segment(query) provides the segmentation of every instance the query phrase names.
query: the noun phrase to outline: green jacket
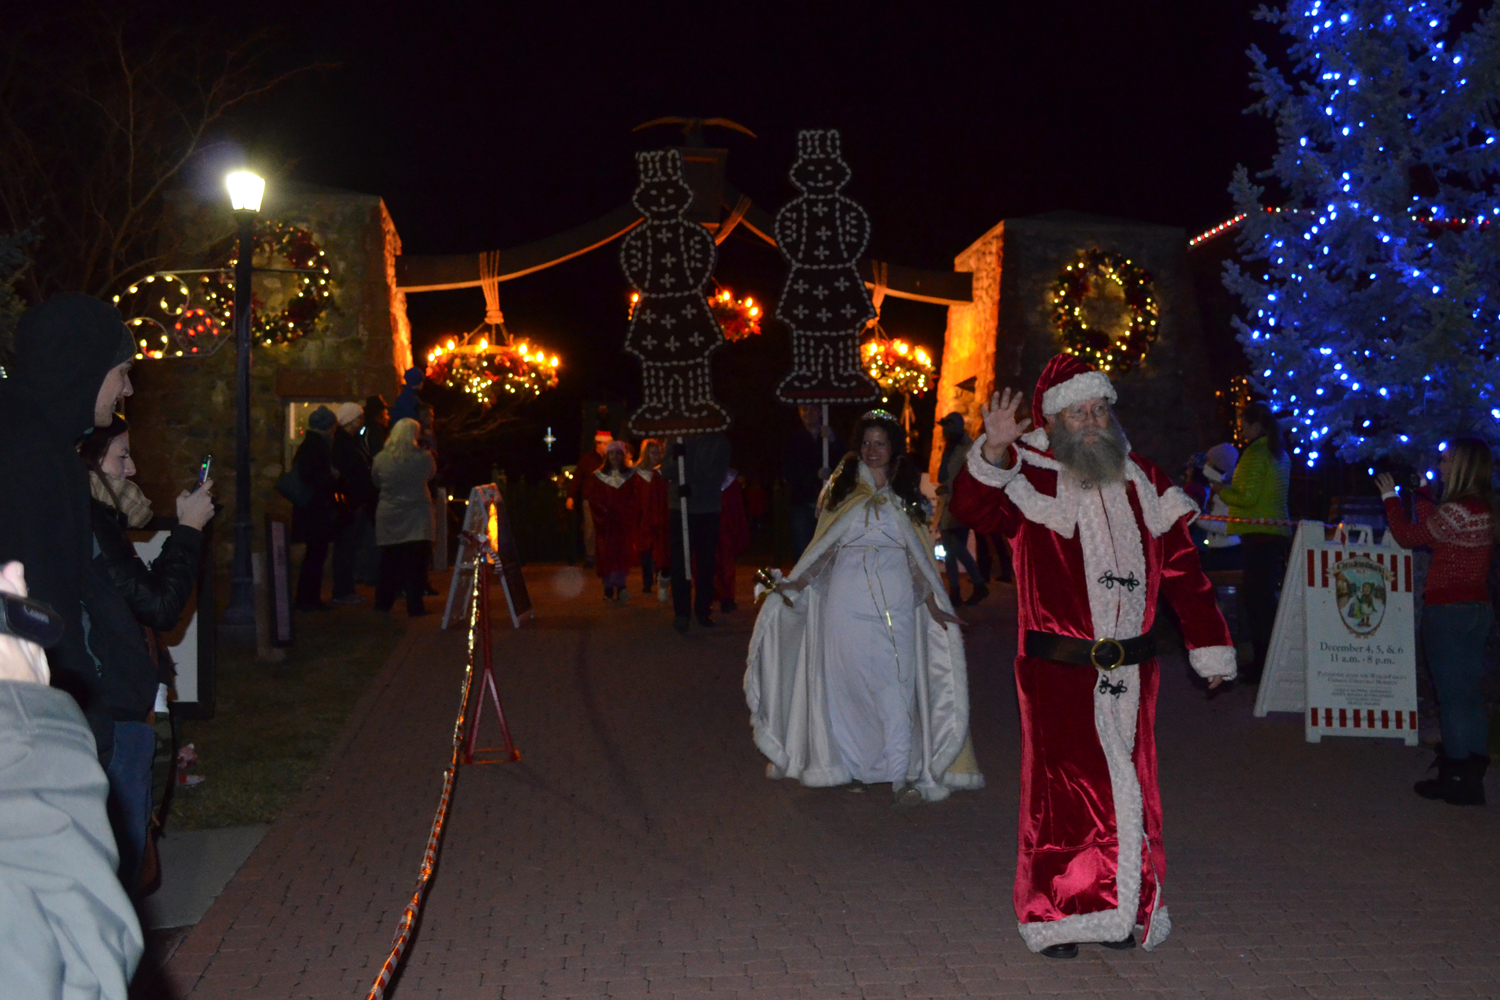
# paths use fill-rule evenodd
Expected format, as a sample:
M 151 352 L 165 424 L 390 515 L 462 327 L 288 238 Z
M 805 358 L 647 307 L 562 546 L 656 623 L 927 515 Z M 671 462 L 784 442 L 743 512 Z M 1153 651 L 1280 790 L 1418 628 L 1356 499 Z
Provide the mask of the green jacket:
M 1284 453 L 1279 461 L 1272 457 L 1265 437 L 1261 437 L 1246 447 L 1236 466 L 1230 486 L 1219 492 L 1218 496 L 1229 505 L 1229 518 L 1255 518 L 1289 520 L 1287 501 L 1290 463 L 1289 456 Z M 1240 524 L 1229 522 L 1228 533 L 1238 535 L 1263 534 L 1290 535 L 1290 529 L 1286 527 L 1254 524 Z

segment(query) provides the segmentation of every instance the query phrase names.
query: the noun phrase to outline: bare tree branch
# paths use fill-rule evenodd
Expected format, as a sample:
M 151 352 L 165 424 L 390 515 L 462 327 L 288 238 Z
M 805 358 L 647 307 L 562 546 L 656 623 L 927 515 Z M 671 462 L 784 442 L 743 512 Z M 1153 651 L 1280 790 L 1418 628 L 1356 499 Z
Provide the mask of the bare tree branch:
M 59 33 L 36 28 L 13 32 L 0 47 L 0 233 L 36 225 L 42 237 L 22 282 L 33 301 L 62 290 L 84 290 L 103 297 L 158 267 L 162 260 L 167 194 L 201 156 L 223 145 L 236 113 L 296 76 L 328 65 L 275 66 L 272 39 L 264 34 L 241 39 L 214 36 L 211 24 L 185 25 L 176 15 L 167 30 L 135 31 L 123 14 L 102 7 L 71 24 L 87 24 L 91 31 Z M 69 51 L 58 54 L 58 35 L 68 38 Z

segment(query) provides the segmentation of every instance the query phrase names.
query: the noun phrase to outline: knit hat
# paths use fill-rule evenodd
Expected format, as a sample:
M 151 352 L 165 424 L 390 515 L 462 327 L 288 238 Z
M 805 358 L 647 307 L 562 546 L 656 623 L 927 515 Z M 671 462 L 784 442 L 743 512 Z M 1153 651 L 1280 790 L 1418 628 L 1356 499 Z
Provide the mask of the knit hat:
M 326 406 L 320 406 L 309 415 L 308 424 L 309 429 L 316 431 L 328 431 L 333 429 L 336 423 L 335 413 Z
M 364 415 L 364 410 L 358 403 L 347 402 L 340 405 L 336 412 L 336 418 L 338 425 L 346 428 Z
M 1061 353 L 1050 359 L 1039 377 L 1033 397 L 1033 424 L 1038 427 L 1043 426 L 1046 418 L 1083 401 L 1099 398 L 1107 399 L 1111 404 L 1117 401 L 1117 393 L 1107 377 L 1083 361 L 1072 355 Z
M 415 367 L 410 367 L 404 374 L 404 383 L 409 386 L 417 386 L 422 384 L 425 379 L 425 373 L 422 369 Z
M 1238 449 L 1231 443 L 1225 442 L 1214 446 L 1206 452 L 1207 463 L 1213 466 L 1227 476 L 1233 474 L 1239 455 Z
M 965 420 L 964 415 L 957 411 L 953 411 L 944 416 L 939 422 L 940 425 L 946 427 L 955 427 L 961 429 L 965 426 Z

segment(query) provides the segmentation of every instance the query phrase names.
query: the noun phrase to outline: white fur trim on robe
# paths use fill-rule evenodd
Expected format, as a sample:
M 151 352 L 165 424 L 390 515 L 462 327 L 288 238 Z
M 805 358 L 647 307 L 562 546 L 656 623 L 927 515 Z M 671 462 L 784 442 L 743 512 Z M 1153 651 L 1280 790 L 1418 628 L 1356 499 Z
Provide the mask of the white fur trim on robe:
M 851 781 L 831 736 L 824 671 L 823 630 L 831 625 L 822 618 L 829 582 L 826 567 L 804 589 L 793 594 L 790 608 L 779 593 L 768 594 L 762 602 L 751 640 L 744 684 L 755 744 L 769 760 L 768 778 L 791 777 L 810 787 L 837 786 Z M 917 695 L 907 779 L 929 802 L 945 799 L 953 788 L 978 789 L 984 784 L 968 743 L 969 706 L 964 648 L 959 626 L 937 623 L 920 600 L 916 605 Z M 788 577 L 796 580 L 836 548 L 865 507 L 862 502 L 851 505 L 810 544 Z M 941 610 L 954 613 L 925 539 L 907 516 L 899 519 L 907 549 Z

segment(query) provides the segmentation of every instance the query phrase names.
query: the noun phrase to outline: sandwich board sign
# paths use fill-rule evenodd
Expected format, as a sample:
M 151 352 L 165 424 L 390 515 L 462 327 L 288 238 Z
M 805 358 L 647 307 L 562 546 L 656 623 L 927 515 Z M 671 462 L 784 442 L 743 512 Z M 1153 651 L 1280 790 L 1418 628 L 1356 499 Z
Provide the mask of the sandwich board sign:
M 1329 541 L 1320 522 L 1301 521 L 1295 535 L 1254 714 L 1260 718 L 1272 711 L 1293 711 L 1302 714 L 1307 741 L 1317 743 L 1325 736 L 1396 737 L 1413 746 L 1418 742 L 1415 672 L 1415 635 L 1411 552 L 1396 545 L 1387 532 L 1386 545 L 1373 544 L 1373 530 L 1366 526 L 1341 526 Z
M 496 485 L 488 484 L 472 488 L 467 502 L 458 549 L 441 627 L 446 629 L 469 604 L 467 599 L 475 583 L 477 567 L 485 561 L 477 537 L 488 550 L 505 595 L 513 626 L 518 629 L 524 619 L 535 616 L 522 571 L 518 550 L 502 497 Z

